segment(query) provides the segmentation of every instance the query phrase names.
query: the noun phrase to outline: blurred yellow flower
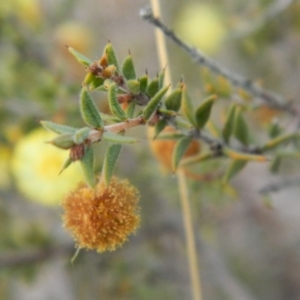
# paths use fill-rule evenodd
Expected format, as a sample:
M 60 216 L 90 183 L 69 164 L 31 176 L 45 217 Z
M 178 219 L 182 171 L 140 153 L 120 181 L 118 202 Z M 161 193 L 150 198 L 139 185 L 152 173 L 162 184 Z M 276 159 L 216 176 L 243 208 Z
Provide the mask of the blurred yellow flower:
M 201 3 L 195 2 L 187 4 L 184 8 L 180 13 L 176 21 L 175 26 L 175 30 L 179 35 L 182 38 L 192 45 L 198 48 L 208 54 L 216 52 L 221 44 L 222 40 L 226 34 L 226 31 L 222 17 L 214 6 L 210 4 L 206 3 Z
M 15 177 L 17 186 L 20 192 L 24 194 L 27 198 L 40 203 L 48 205 L 54 205 L 59 203 L 63 197 L 68 191 L 76 186 L 78 182 L 83 180 L 82 172 L 79 164 L 75 163 L 68 168 L 60 175 L 58 175 L 63 165 L 69 154 L 68 152 L 54 147 L 54 146 L 44 143 L 50 140 L 56 135 L 41 129 L 37 129 L 22 138 L 16 145 L 12 161 L 12 168 L 14 177 Z
M 9 160 L 10 161 L 11 154 L 11 150 L 7 147 L 0 145 L 0 189 L 4 189 L 8 187 L 9 187 L 10 183 Z

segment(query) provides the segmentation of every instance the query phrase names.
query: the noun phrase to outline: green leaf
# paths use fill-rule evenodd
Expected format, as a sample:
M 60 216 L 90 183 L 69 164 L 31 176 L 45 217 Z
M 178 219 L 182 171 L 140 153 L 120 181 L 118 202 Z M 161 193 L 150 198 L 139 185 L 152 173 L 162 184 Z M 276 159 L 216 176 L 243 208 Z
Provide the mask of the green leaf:
M 159 89 L 160 89 L 164 86 L 165 70 L 166 69 L 164 69 L 160 71 L 158 75 L 158 77 Z
M 74 143 L 78 145 L 83 143 L 88 137 L 90 132 L 91 131 L 89 127 L 85 127 L 80 129 L 79 129 L 74 133 L 73 138 Z
M 169 86 L 167 86 L 158 91 L 155 95 L 148 103 L 146 107 L 144 108 L 143 113 L 143 118 L 146 120 L 144 121 L 148 121 L 152 115 L 156 110 L 162 98 L 165 94 L 169 88 Z
M 57 124 L 50 121 L 40 121 L 41 125 L 46 129 L 50 131 L 54 132 L 58 134 L 68 134 L 76 133 L 74 132 L 78 129 L 69 126 Z
M 183 113 L 185 116 L 190 122 L 194 127 L 198 127 L 197 126 L 194 115 L 194 110 L 191 99 L 187 92 L 186 85 L 183 85 L 182 94 L 182 99 L 181 101 L 182 105 L 182 109 Z
M 240 107 L 237 107 L 235 111 L 234 124 L 233 132 L 235 137 L 243 144 L 247 146 L 248 145 L 250 141 L 249 130 L 244 118 L 242 114 L 242 111 Z
M 96 89 L 102 86 L 104 82 L 104 79 L 100 77 L 95 77 L 91 82 L 89 86 L 89 90 L 91 91 Z
M 108 101 L 110 110 L 114 116 L 123 121 L 127 120 L 127 117 L 125 113 L 121 107 L 118 101 L 117 96 L 117 88 L 115 83 L 111 83 L 108 88 Z
M 227 143 L 228 143 L 233 131 L 234 125 L 235 114 L 236 106 L 235 104 L 232 104 L 230 107 L 227 118 L 224 125 L 222 132 L 223 137 L 226 142 Z
M 111 43 L 110 43 L 108 44 L 107 44 L 104 50 L 104 53 L 106 53 L 107 59 L 109 65 L 115 65 L 118 73 L 120 73 L 120 70 L 117 58 L 115 54 L 115 52 Z
M 277 119 L 276 119 L 274 120 L 273 120 L 268 129 L 269 136 L 270 138 L 274 138 L 278 136 L 282 133 L 282 129 L 281 129 Z
M 146 74 L 144 75 L 139 78 L 140 86 L 140 91 L 144 93 L 146 92 L 148 81 L 148 75 Z
M 154 139 L 162 132 L 167 125 L 167 121 L 163 119 L 161 120 L 160 120 L 156 123 L 155 128 L 155 134 L 153 138 Z
M 133 62 L 132 57 L 131 55 L 128 55 L 125 59 L 122 65 L 122 71 L 123 75 L 127 80 L 136 79 L 136 74 Z
M 202 103 L 200 105 L 197 109 L 195 114 L 195 118 L 197 125 L 198 128 L 201 129 L 204 127 L 209 119 L 211 112 L 212 107 L 217 97 L 216 95 L 213 95 L 208 98 Z
M 131 137 L 124 136 L 119 134 L 117 134 L 107 131 L 105 131 L 102 136 L 102 139 L 105 141 L 113 143 L 124 144 L 130 144 L 137 143 L 138 141 L 138 139 Z
M 86 148 L 84 156 L 82 157 L 80 161 L 81 165 L 85 178 L 86 181 L 90 187 L 95 187 L 96 183 L 95 181 L 94 170 L 94 165 L 93 167 L 94 161 L 94 156 L 92 147 L 91 146 Z
M 150 98 L 154 97 L 159 90 L 159 81 L 157 77 L 155 78 L 151 81 L 147 87 L 146 92 L 146 93 Z
M 129 118 L 133 118 L 136 104 L 134 103 L 136 102 L 131 101 L 133 102 L 130 102 L 126 110 L 126 116 Z
M 104 179 L 105 185 L 108 185 L 113 174 L 113 171 L 118 158 L 121 150 L 122 146 L 121 144 L 113 144 L 108 146 L 106 152 L 104 161 L 103 166 L 102 174 Z
M 179 108 L 180 110 L 181 104 L 182 92 L 182 88 L 177 88 L 169 94 L 166 98 L 164 102 L 167 109 L 172 110 L 178 112 Z
M 186 136 L 180 139 L 179 139 L 174 148 L 172 156 L 172 167 L 174 171 L 176 170 L 182 157 L 183 157 L 191 142 L 192 142 L 192 138 Z
M 103 128 L 103 122 L 99 112 L 91 97 L 89 93 L 85 87 L 83 87 L 81 91 L 80 98 L 80 109 L 81 115 L 85 123 L 90 126 L 94 128 L 100 129 Z
M 222 180 L 222 181 L 225 185 L 227 183 L 236 175 L 246 166 L 247 162 L 246 160 L 233 160 L 230 164 Z
M 49 143 L 61 149 L 69 149 L 73 146 L 74 146 L 73 138 L 73 134 L 65 133 L 67 134 L 62 134 L 56 137 L 47 143 Z
M 128 80 L 126 83 L 127 86 L 129 90 L 132 94 L 136 95 L 140 93 L 140 82 L 138 80 L 134 79 L 135 80 Z
M 67 47 L 69 52 L 74 56 L 77 61 L 85 66 L 90 66 L 88 65 L 92 64 L 92 61 L 88 58 L 73 48 L 71 47 Z
M 59 175 L 73 163 L 73 161 L 69 156 L 66 161 L 64 163 L 59 173 Z

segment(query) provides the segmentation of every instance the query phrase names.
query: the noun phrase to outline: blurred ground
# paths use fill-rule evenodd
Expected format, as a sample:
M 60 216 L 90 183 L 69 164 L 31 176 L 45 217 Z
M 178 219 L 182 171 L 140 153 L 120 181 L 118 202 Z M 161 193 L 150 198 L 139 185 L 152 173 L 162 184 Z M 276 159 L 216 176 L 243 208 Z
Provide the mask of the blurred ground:
M 77 106 L 80 87 L 85 71 L 69 54 L 65 45 L 72 46 L 92 59 L 97 59 L 109 39 L 112 43 L 121 61 L 131 49 L 138 75 L 147 71 L 152 78 L 159 70 L 153 28 L 139 17 L 139 9 L 147 5 L 149 1 L 43 0 L 9 0 L 0 4 L 0 234 L 0 299 L 24 300 L 57 299 L 191 299 L 183 230 L 176 177 L 164 173 L 149 151 L 145 129 L 134 129 L 132 133 L 141 137 L 142 142 L 134 146 L 126 146 L 116 168 L 116 175 L 129 179 L 141 192 L 141 227 L 122 248 L 114 252 L 100 254 L 82 250 L 73 265 L 70 261 L 75 251 L 72 239 L 61 226 L 59 200 L 69 189 L 62 190 L 55 182 L 61 160 L 41 148 L 44 139 L 27 138 L 40 127 L 39 120 L 48 120 L 73 126 L 82 125 Z M 204 299 L 269 300 L 300 299 L 300 216 L 299 187 L 295 186 L 272 194 L 266 201 L 258 191 L 269 184 L 291 178 L 299 178 L 299 158 L 290 156 L 284 160 L 277 174 L 273 175 L 269 172 L 269 164 L 250 163 L 232 182 L 235 193 L 224 193 L 219 182 L 189 182 L 200 264 Z M 232 0 L 221 3 L 217 1 L 162 1 L 163 20 L 188 40 L 221 63 L 279 93 L 299 105 L 300 33 L 300 3 L 295 1 L 264 23 L 260 18 L 270 6 L 289 1 L 244 1 Z M 195 101 L 202 98 L 208 85 L 203 83 L 203 71 L 172 43 L 168 42 L 173 82 L 178 81 L 183 76 Z M 270 122 L 270 114 L 264 111 L 260 113 L 249 113 L 246 117 L 258 140 L 265 139 L 266 123 Z M 223 120 L 222 112 L 237 95 L 236 91 L 229 96 L 224 96 L 213 114 L 217 125 Z M 225 166 L 226 162 L 217 161 L 203 166 L 195 166 L 195 170 L 205 171 Z M 81 175 L 68 177 L 63 174 L 59 178 L 64 186 L 75 184 Z M 281 124 L 288 128 L 296 122 L 288 116 L 277 114 Z M 26 139 L 26 158 L 16 158 L 17 150 Z M 105 93 L 96 96 L 100 108 L 105 108 Z M 99 147 L 98 169 L 104 151 Z

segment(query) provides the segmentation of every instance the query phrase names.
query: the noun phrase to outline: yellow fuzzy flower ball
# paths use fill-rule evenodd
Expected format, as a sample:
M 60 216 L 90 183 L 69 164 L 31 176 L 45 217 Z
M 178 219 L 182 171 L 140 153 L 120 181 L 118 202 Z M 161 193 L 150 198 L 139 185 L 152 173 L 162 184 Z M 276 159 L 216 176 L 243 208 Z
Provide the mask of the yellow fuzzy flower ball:
M 15 177 L 17 186 L 20 192 L 29 199 L 47 205 L 54 205 L 59 203 L 61 199 L 68 191 L 76 186 L 78 182 L 83 180 L 82 171 L 79 164 L 75 163 L 58 175 L 63 165 L 69 154 L 68 152 L 57 148 L 44 142 L 51 140 L 56 135 L 43 129 L 37 129 L 20 139 L 20 140 L 16 145 L 12 159 L 12 169 L 14 177 Z
M 102 252 L 108 250 L 112 251 L 125 242 L 130 234 L 134 232 L 139 225 L 140 221 L 138 202 L 139 202 L 139 192 L 125 180 L 120 180 L 113 177 L 108 186 L 100 185 L 93 189 L 83 184 L 79 184 L 77 188 L 66 197 L 62 203 L 64 210 L 63 220 L 65 228 L 72 234 L 79 248 L 83 248 L 94 249 L 98 252 Z

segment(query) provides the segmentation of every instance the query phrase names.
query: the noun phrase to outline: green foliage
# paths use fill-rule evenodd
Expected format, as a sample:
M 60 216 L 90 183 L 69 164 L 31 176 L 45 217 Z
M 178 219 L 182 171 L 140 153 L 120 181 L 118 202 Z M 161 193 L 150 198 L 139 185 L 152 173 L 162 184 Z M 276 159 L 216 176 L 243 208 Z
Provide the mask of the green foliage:
M 125 113 L 121 107 L 118 101 L 117 96 L 117 88 L 115 83 L 111 83 L 108 88 L 108 101 L 110 110 L 114 116 L 116 116 L 118 119 L 123 121 L 127 119 L 127 117 Z
M 118 73 L 120 73 L 120 71 L 118 61 L 115 52 L 111 43 L 110 43 L 108 44 L 107 44 L 104 50 L 105 55 L 106 53 L 108 63 L 109 65 L 113 65 L 115 66 Z
M 82 157 L 80 161 L 81 165 L 85 178 L 86 181 L 90 187 L 95 187 L 96 184 L 94 172 L 94 157 L 93 148 L 90 146 L 85 149 L 85 153 L 83 157 Z
M 175 89 L 166 97 L 165 102 L 164 102 L 167 109 L 172 110 L 176 112 L 178 112 L 181 106 L 182 90 L 182 88 L 180 87 Z
M 227 183 L 236 175 L 246 166 L 247 162 L 246 160 L 233 160 L 229 165 L 224 176 L 222 180 L 224 182 L 222 183 Z
M 40 121 L 41 125 L 46 129 L 55 133 L 60 134 L 70 134 L 75 133 L 77 129 L 69 126 L 57 124 L 50 121 Z
M 231 136 L 233 132 L 234 126 L 234 121 L 236 106 L 235 104 L 231 104 L 227 118 L 222 131 L 222 135 L 226 143 L 228 143 Z
M 150 118 L 155 112 L 164 95 L 165 95 L 169 88 L 169 86 L 165 87 L 164 87 L 156 93 L 153 97 L 148 103 L 146 107 L 144 108 L 143 112 L 143 116 L 146 121 L 148 121 Z
M 121 144 L 113 144 L 108 146 L 106 152 L 103 165 L 102 174 L 105 184 L 108 185 L 113 174 L 113 171 L 120 153 L 122 146 Z
M 103 126 L 103 122 L 100 114 L 89 93 L 85 87 L 83 87 L 81 91 L 80 98 L 80 109 L 81 115 L 85 123 L 91 127 L 101 129 Z
M 166 96 L 169 86 L 164 86 L 165 70 L 161 70 L 156 77 L 149 81 L 148 74 L 137 77 L 132 56 L 128 55 L 122 63 L 120 72 L 119 64 L 112 43 L 105 45 L 104 54 L 96 64 L 72 48 L 68 49 L 82 65 L 88 66 L 80 96 L 80 110 L 82 118 L 88 126 L 79 129 L 46 121 L 40 121 L 46 129 L 60 134 L 50 142 L 55 146 L 65 149 L 71 149 L 72 153 L 71 157 L 75 160 L 80 159 L 87 182 L 91 187 L 95 184 L 93 168 L 93 156 L 91 143 L 105 141 L 113 144 L 108 146 L 102 171 L 107 185 L 113 173 L 122 144 L 134 144 L 138 142 L 137 138 L 124 135 L 128 128 L 147 123 L 155 127 L 153 140 L 172 140 L 176 141 L 172 156 L 172 167 L 174 171 L 180 166 L 189 166 L 202 163 L 217 157 L 226 157 L 231 160 L 225 171 L 223 182 L 227 183 L 237 174 L 241 171 L 248 161 L 266 162 L 270 159 L 264 155 L 266 151 L 273 150 L 289 142 L 297 141 L 300 135 L 296 133 L 285 133 L 276 121 L 269 126 L 269 135 L 271 139 L 260 145 L 250 146 L 250 142 L 255 143 L 255 138 L 252 142 L 252 133 L 245 120 L 248 106 L 232 103 L 225 113 L 225 121 L 221 129 L 216 126 L 212 127 L 212 108 L 217 97 L 215 94 L 207 96 L 195 110 L 186 85 L 181 82 Z M 99 111 L 92 99 L 89 91 L 95 90 L 107 93 L 109 109 L 113 116 L 107 115 Z M 183 158 L 185 153 L 192 141 L 193 137 L 198 138 L 209 145 L 208 149 L 193 156 Z M 277 171 L 282 158 L 278 156 L 270 167 L 273 172 Z M 232 145 L 231 140 L 232 135 L 242 144 L 238 146 Z M 177 129 L 173 132 L 164 132 L 165 128 L 170 125 Z M 226 79 L 219 77 L 223 89 L 228 85 Z M 66 168 L 72 163 L 72 159 L 68 159 L 62 169 Z M 80 150 L 83 145 L 85 151 L 82 158 Z M 139 113 L 134 117 L 137 109 Z
M 245 120 L 242 114 L 242 111 L 240 107 L 237 107 L 235 111 L 234 120 L 233 131 L 234 135 L 240 142 L 246 146 L 249 145 L 250 139 L 249 134 L 249 130 Z
M 50 141 L 47 143 L 49 143 L 59 148 L 64 149 L 70 149 L 74 144 L 73 137 L 74 135 L 72 134 L 67 133 L 59 135 Z
M 131 55 L 128 55 L 125 59 L 122 65 L 122 73 L 125 78 L 125 79 L 129 80 L 136 79 L 136 74 L 133 62 L 132 57 Z
M 182 110 L 185 116 L 192 125 L 192 126 L 196 127 L 197 125 L 195 120 L 194 111 L 193 105 L 190 97 L 188 94 L 186 86 L 184 84 L 182 94 L 182 101 L 181 99 L 182 105 Z
M 148 75 L 146 74 L 144 75 L 139 78 L 140 86 L 140 90 L 141 92 L 146 93 L 147 88 L 148 84 Z
M 92 61 L 82 54 L 73 48 L 71 47 L 67 47 L 69 52 L 74 56 L 77 61 L 85 66 L 89 66 L 92 62 Z
M 157 77 L 150 81 L 150 82 L 147 87 L 146 92 L 147 95 L 151 98 L 155 96 L 159 89 L 159 79 Z
M 197 109 L 195 114 L 195 118 L 197 125 L 198 128 L 201 129 L 205 126 L 210 117 L 212 107 L 216 99 L 216 95 L 213 95 L 208 98 L 202 103 L 200 105 Z
M 102 136 L 103 140 L 109 142 L 113 143 L 128 144 L 133 144 L 138 142 L 138 139 L 131 137 L 124 136 L 119 134 L 115 134 L 107 131 L 108 132 L 104 132 Z
M 176 170 L 178 166 L 181 159 L 185 153 L 189 146 L 192 141 L 192 138 L 187 136 L 178 140 L 174 148 L 174 150 L 172 156 L 172 166 L 174 171 Z

